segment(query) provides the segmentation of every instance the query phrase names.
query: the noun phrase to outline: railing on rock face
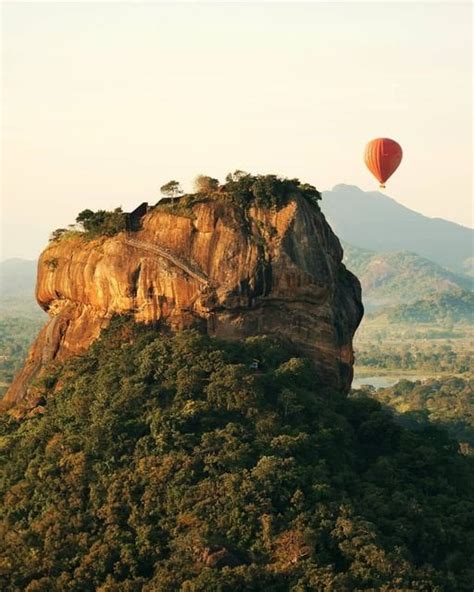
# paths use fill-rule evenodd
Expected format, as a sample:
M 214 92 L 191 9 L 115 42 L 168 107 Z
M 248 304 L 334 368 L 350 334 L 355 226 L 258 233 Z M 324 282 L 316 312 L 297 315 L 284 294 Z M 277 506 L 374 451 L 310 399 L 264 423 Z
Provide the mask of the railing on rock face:
M 184 260 L 164 247 L 156 244 L 129 238 L 128 237 L 122 240 L 126 244 L 133 247 L 151 252 L 169 261 L 188 275 L 203 284 L 209 287 L 210 283 L 209 278 L 196 265 Z

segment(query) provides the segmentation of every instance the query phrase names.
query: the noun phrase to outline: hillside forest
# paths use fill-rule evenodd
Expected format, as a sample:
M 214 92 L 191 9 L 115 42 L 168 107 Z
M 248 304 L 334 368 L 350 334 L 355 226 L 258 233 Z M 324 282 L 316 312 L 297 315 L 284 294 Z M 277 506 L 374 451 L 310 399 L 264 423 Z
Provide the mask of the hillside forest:
M 473 459 L 458 453 L 458 445 L 441 429 L 431 426 L 413 430 L 399 425 L 379 402 L 363 395 L 349 398 L 315 387 L 311 363 L 288 350 L 283 344 L 261 336 L 238 343 L 221 342 L 191 331 L 168 337 L 118 318 L 84 356 L 73 358 L 44 377 L 38 388 L 46 414 L 38 407 L 28 421 L 1 417 L 1 455 L 6 470 L 1 484 L 6 513 L 1 540 L 5 591 L 173 591 L 290 590 L 385 590 L 466 591 L 472 588 L 474 501 L 472 497 Z M 258 371 L 251 364 L 256 357 L 261 362 Z

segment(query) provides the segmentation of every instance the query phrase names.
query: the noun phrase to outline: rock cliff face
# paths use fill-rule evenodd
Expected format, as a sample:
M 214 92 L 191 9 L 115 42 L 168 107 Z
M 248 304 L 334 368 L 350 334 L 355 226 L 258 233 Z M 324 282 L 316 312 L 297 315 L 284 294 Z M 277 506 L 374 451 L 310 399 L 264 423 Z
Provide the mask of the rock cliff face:
M 279 210 L 253 207 L 245 211 L 224 201 L 203 200 L 180 214 L 159 206 L 145 215 L 140 231 L 92 240 L 76 237 L 52 242 L 41 255 L 38 266 L 37 301 L 51 317 L 33 345 L 25 365 L 5 397 L 4 405 L 12 405 L 27 398 L 30 382 L 48 364 L 85 351 L 114 314 L 132 314 L 137 322 L 154 323 L 161 331 L 197 327 L 221 338 L 238 339 L 257 334 L 279 334 L 291 341 L 303 353 L 312 357 L 316 367 L 316 379 L 324 385 L 347 390 L 351 383 L 353 358 L 352 337 L 362 317 L 360 283 L 342 264 L 342 250 L 339 242 L 321 213 L 303 198 L 297 197 Z

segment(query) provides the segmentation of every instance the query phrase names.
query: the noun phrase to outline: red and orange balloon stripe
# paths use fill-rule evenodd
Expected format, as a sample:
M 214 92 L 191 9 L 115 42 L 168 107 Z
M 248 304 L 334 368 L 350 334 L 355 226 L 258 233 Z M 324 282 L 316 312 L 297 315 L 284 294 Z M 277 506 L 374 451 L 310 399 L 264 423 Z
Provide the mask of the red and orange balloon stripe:
M 385 187 L 384 183 L 388 180 L 398 167 L 402 159 L 403 154 L 401 146 L 394 140 L 387 138 L 378 138 L 369 142 L 366 147 L 364 156 L 365 164 L 379 182 L 381 187 Z

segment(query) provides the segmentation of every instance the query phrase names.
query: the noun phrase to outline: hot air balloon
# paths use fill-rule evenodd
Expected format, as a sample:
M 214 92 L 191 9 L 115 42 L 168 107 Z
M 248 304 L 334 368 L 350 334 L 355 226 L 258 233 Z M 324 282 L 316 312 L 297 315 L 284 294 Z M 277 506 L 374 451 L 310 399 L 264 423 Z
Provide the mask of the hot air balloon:
M 395 171 L 398 167 L 402 159 L 402 147 L 395 141 L 388 138 L 376 138 L 368 143 L 365 150 L 364 159 L 367 167 L 380 183 L 380 188 L 385 188 L 385 183 Z

